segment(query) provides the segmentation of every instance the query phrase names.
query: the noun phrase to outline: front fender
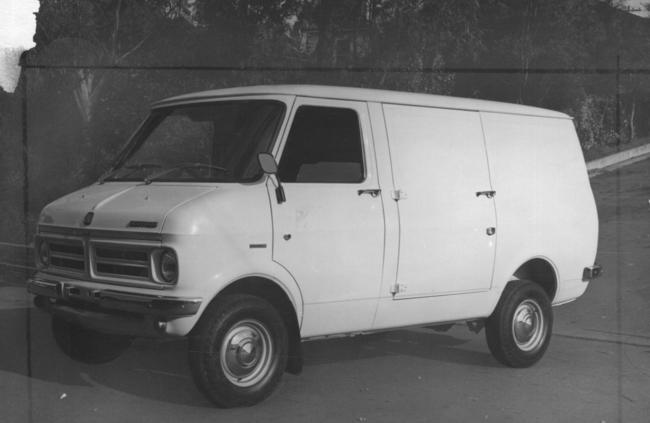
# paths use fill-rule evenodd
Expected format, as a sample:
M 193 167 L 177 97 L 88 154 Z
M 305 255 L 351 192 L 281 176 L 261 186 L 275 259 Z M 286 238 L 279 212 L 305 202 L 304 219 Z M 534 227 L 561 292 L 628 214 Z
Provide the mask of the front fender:
M 266 279 L 278 285 L 285 293 L 293 306 L 298 324 L 302 325 L 304 306 L 301 290 L 291 274 L 282 266 L 272 261 L 256 263 L 253 267 L 249 261 L 241 261 L 233 263 L 229 263 L 228 270 L 214 275 L 203 285 L 202 296 L 203 300 L 197 313 L 192 316 L 175 320 L 167 324 L 167 333 L 171 335 L 184 336 L 188 334 L 198 321 L 207 307 L 221 292 L 234 283 L 248 277 L 258 277 Z

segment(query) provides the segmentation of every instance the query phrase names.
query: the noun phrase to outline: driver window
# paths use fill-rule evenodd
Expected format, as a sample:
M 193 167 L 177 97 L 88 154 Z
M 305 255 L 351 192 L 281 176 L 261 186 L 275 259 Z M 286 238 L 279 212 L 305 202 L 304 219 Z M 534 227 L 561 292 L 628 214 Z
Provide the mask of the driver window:
M 279 166 L 278 175 L 282 182 L 309 183 L 358 183 L 364 181 L 364 174 L 361 134 L 358 115 L 353 109 L 313 106 L 301 106 L 296 112 L 293 122 Z

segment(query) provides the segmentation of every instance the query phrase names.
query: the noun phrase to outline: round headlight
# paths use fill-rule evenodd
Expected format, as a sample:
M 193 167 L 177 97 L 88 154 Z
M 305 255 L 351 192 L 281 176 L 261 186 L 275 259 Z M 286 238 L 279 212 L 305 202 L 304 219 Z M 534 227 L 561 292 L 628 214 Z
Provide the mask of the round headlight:
M 166 249 L 161 254 L 159 260 L 159 274 L 162 280 L 167 283 L 172 283 L 176 282 L 178 275 L 178 262 L 176 254 L 172 250 Z
M 50 250 L 49 245 L 47 241 L 41 241 L 38 250 L 38 257 L 42 266 L 48 266 L 50 262 Z

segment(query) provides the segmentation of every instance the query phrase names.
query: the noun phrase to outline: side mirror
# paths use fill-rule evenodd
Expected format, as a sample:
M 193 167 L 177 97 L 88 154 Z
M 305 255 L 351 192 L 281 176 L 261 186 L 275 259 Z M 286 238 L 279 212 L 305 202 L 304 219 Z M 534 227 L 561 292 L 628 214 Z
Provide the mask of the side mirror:
M 262 170 L 266 174 L 270 175 L 274 181 L 276 185 L 275 193 L 278 204 L 281 204 L 286 201 L 285 193 L 280 181 L 277 175 L 278 167 L 276 162 L 274 158 L 271 154 L 267 153 L 258 153 L 258 161 Z
M 272 175 L 277 174 L 278 169 L 277 164 L 274 158 L 271 154 L 267 153 L 258 153 L 258 159 L 259 163 L 264 173 Z

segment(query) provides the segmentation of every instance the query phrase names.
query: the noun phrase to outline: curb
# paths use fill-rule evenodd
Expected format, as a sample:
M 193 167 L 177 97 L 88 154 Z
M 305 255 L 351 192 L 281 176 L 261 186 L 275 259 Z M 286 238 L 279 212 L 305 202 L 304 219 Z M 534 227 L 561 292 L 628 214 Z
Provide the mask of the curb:
M 622 151 L 608 156 L 591 161 L 587 163 L 587 170 L 590 176 L 594 176 L 604 171 L 611 170 L 620 166 L 633 163 L 644 159 L 650 157 L 650 144 L 646 144 L 641 146 Z

